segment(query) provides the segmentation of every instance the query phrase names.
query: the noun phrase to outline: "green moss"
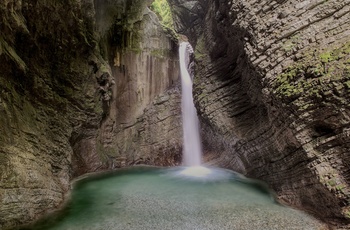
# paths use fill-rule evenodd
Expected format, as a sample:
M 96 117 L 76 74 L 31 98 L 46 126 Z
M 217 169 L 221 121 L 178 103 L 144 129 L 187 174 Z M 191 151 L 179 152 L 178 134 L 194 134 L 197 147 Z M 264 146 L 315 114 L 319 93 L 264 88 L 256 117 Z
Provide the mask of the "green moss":
M 302 106 L 299 107 L 299 110 L 301 111 L 308 110 L 311 106 L 312 108 L 313 104 L 305 103 L 305 101 L 302 105 Z
M 96 114 L 100 114 L 101 117 L 103 113 L 103 108 L 102 101 L 100 100 L 97 101 L 93 101 L 92 105 L 93 109 L 93 110 Z
M 101 157 L 99 158 L 104 160 L 102 161 L 107 161 L 108 159 L 106 155 L 105 154 L 104 148 L 101 142 L 99 140 L 96 144 L 96 150 L 97 154 Z
M 163 27 L 163 29 L 166 33 L 172 40 L 177 41 L 178 39 L 178 34 L 175 32 L 173 19 L 171 9 L 169 5 L 167 0 L 154 0 L 150 8 L 158 17 L 160 22 Z
M 347 82 L 344 82 L 345 87 L 348 89 L 350 89 L 350 81 L 345 81 Z
M 165 57 L 169 56 L 169 51 L 165 49 L 155 49 L 151 51 L 151 55 L 155 57 L 161 58 L 165 58 Z
M 344 188 L 346 188 L 346 185 L 342 184 L 341 185 L 337 185 L 335 188 L 337 189 L 335 190 L 342 191 L 343 191 Z
M 117 155 L 117 150 L 115 148 L 111 147 L 104 147 L 102 143 L 99 141 L 96 146 L 97 154 L 99 155 L 102 162 L 107 162 L 109 161 L 109 157 L 113 157 Z
M 327 63 L 333 60 L 334 57 L 333 56 L 331 52 L 324 52 L 326 53 L 321 53 L 319 57 L 321 62 L 323 63 Z
M 327 181 L 327 184 L 332 187 L 336 186 L 336 181 L 334 179 L 330 179 L 331 180 Z
M 167 1 L 168 0 L 154 0 L 151 6 L 151 10 L 155 12 L 158 16 L 162 25 L 166 26 L 165 27 L 173 29 L 174 28 L 174 24 L 170 7 Z
M 283 48 L 285 52 L 289 52 L 293 50 L 297 45 L 299 41 L 300 38 L 299 35 L 294 35 L 283 44 Z
M 195 59 L 198 61 L 202 60 L 206 55 L 206 48 L 205 41 L 203 36 L 201 36 L 198 40 L 195 51 L 194 56 L 195 54 Z
M 116 150 L 114 148 L 110 147 L 105 147 L 104 149 L 104 153 L 108 156 L 115 156 Z
M 325 92 L 331 89 L 332 85 L 330 82 L 335 81 L 342 81 L 345 79 L 350 78 L 350 68 L 348 64 L 349 60 L 350 42 L 349 42 L 339 47 L 335 47 L 320 51 L 314 50 L 303 54 L 303 58 L 293 64 L 284 70 L 283 73 L 278 76 L 273 84 L 273 87 L 277 96 L 281 98 L 289 99 L 293 99 L 300 96 L 305 97 L 313 97 L 316 99 L 320 99 Z M 346 88 L 350 88 L 350 82 L 346 81 L 344 84 Z
M 130 48 L 136 49 L 140 49 L 140 45 L 142 38 L 140 32 L 141 31 L 133 31 L 132 33 L 130 44 Z
M 102 63 L 99 68 L 99 70 L 103 73 L 109 73 L 109 67 L 106 63 Z
M 291 97 L 295 95 L 299 94 L 303 92 L 303 84 L 299 82 L 300 83 L 296 83 L 295 80 L 298 76 L 298 74 L 300 71 L 299 67 L 291 68 L 293 67 L 289 68 L 285 72 L 278 76 L 276 84 L 278 86 L 276 90 L 276 93 L 285 97 Z
M 345 212 L 344 211 L 344 215 L 348 218 L 350 218 L 350 210 Z
M 126 48 L 127 51 L 130 51 L 135 53 L 138 54 L 142 53 L 142 49 L 140 48 Z

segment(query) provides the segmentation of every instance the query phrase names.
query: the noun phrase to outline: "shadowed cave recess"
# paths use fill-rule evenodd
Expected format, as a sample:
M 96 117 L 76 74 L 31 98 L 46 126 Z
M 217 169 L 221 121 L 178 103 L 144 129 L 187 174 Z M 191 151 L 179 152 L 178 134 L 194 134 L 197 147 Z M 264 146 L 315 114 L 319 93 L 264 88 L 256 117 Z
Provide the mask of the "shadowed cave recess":
M 308 212 L 336 229 L 348 229 L 350 216 L 350 169 L 349 165 L 350 139 L 350 117 L 349 102 L 350 82 L 349 55 L 350 51 L 349 0 L 310 1 L 300 0 L 271 1 L 169 0 L 176 33 L 159 22 L 159 14 L 152 12 L 152 0 L 71 0 L 57 1 L 7 0 L 0 3 L 0 129 L 0 229 L 8 229 L 31 222 L 63 205 L 71 188 L 70 182 L 75 178 L 86 173 L 108 170 L 135 165 L 176 166 L 182 164 L 181 89 L 179 76 L 178 49 L 179 40 L 188 39 L 194 49 L 194 86 L 193 96 L 200 122 L 205 164 L 234 170 L 247 176 L 265 181 L 275 192 L 280 202 Z

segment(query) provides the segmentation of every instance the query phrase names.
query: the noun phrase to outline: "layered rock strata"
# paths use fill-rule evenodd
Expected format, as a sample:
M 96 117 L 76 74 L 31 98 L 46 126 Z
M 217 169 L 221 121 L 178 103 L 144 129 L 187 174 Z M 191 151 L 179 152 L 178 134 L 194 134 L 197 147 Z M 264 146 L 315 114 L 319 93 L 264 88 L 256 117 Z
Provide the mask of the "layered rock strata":
M 67 1 L 63 3 L 56 1 L 45 2 L 41 1 L 8 1 L 0 2 L 1 17 L 0 54 L 0 130 L 0 229 L 34 220 L 37 216 L 55 208 L 61 204 L 70 185 L 72 149 L 69 140 L 72 132 L 79 127 L 87 125 L 97 131 L 101 114 L 95 88 L 96 80 L 92 70 L 87 61 L 96 58 L 93 51 L 96 46 L 91 29 L 93 25 L 92 19 L 85 11 L 84 7 L 89 6 L 75 1 Z
M 70 180 L 75 176 L 84 173 L 132 164 L 145 163 L 164 165 L 172 165 L 178 163 L 181 139 L 177 130 L 179 126 L 179 106 L 177 80 L 177 67 L 175 43 L 161 27 L 155 15 L 147 8 L 149 1 L 108 1 L 76 0 L 58 1 L 7 0 L 0 3 L 0 133 L 0 228 L 5 229 L 32 221 L 61 205 L 70 187 Z
M 349 106 L 350 78 L 349 63 L 350 11 L 349 1 L 218 1 L 192 1 L 170 0 L 176 19 L 177 30 L 187 36 L 195 47 L 196 61 L 195 101 L 202 120 L 204 141 L 207 154 L 206 158 L 216 164 L 239 171 L 249 176 L 261 179 L 269 183 L 282 201 L 308 211 L 329 222 L 335 220 L 346 224 L 349 220 L 350 195 L 349 178 L 349 134 L 350 121 Z
M 105 106 L 104 115 L 97 138 L 74 144 L 75 151 L 84 154 L 76 166 L 77 175 L 91 171 L 97 166 L 92 162 L 101 162 L 95 160 L 96 152 L 108 167 L 119 167 L 137 164 L 166 165 L 177 165 L 181 160 L 181 148 L 182 138 L 179 97 L 178 76 L 177 41 L 175 37 L 161 26 L 156 15 L 148 7 L 152 1 L 95 1 L 97 25 L 101 42 L 102 53 L 109 62 L 111 69 L 111 77 L 115 83 L 110 88 L 110 99 Z M 93 148 L 85 148 L 89 145 Z

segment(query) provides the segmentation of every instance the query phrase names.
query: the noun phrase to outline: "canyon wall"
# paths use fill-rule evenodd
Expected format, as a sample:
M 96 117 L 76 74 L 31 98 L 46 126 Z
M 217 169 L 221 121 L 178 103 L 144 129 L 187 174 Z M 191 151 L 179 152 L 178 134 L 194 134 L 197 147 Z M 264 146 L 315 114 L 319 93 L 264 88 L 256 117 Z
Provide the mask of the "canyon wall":
M 97 31 L 100 37 L 101 52 L 108 61 L 110 67 L 108 89 L 109 97 L 104 102 L 104 114 L 98 134 L 95 139 L 84 139 L 73 144 L 75 152 L 80 153 L 74 162 L 73 166 L 77 175 L 87 172 L 94 171 L 100 167 L 107 167 L 112 168 L 138 164 L 144 164 L 166 166 L 179 164 L 181 160 L 182 132 L 181 128 L 180 91 L 178 83 L 178 77 L 177 39 L 175 34 L 161 26 L 155 13 L 151 11 L 148 7 L 152 1 L 135 0 L 131 1 L 95 1 Z M 101 165 L 101 161 L 95 159 L 97 157 L 103 159 L 104 165 Z
M 155 14 L 148 9 L 149 1 L 120 1 L 66 0 L 62 1 L 24 0 L 5 0 L 0 3 L 0 132 L 0 230 L 31 222 L 48 212 L 56 209 L 61 205 L 69 191 L 71 178 L 85 173 L 128 165 L 146 163 L 164 165 L 174 165 L 180 161 L 179 154 L 181 150 L 179 127 L 179 99 L 176 40 L 171 33 L 162 28 Z
M 0 228 L 5 228 L 34 220 L 37 216 L 58 207 L 62 202 L 70 186 L 71 160 L 73 152 L 69 141 L 71 133 L 78 127 L 86 125 L 97 130 L 101 114 L 95 88 L 96 81 L 91 67 L 88 63 L 90 59 L 94 59 L 94 50 L 96 44 L 91 33 L 93 19 L 83 12 L 86 5 L 73 1 L 14 1 L 1 1 L 0 70 L 0 131 Z
M 349 43 L 350 33 L 350 1 L 311 1 L 290 1 L 223 1 L 217 0 L 195 1 L 169 0 L 175 16 L 177 31 L 186 35 L 195 48 L 196 66 L 195 91 L 195 102 L 203 124 L 203 140 L 207 160 L 214 164 L 233 169 L 252 177 L 264 180 L 276 191 L 281 201 L 305 210 L 330 223 L 334 222 L 349 223 L 350 213 L 350 173 L 349 169 L 350 127 L 349 99 L 350 95 Z
M 177 43 L 173 33 L 161 26 L 155 14 L 148 9 L 151 1 L 135 0 L 52 0 L 6 0 L 0 3 L 0 190 L 0 229 L 30 222 L 61 205 L 70 187 L 70 179 L 84 173 L 138 164 L 177 165 L 181 160 L 180 88 L 178 84 Z M 194 96 L 201 122 L 206 162 L 232 169 L 265 181 L 276 191 L 281 201 L 308 211 L 329 222 L 348 223 L 350 215 L 349 204 L 349 139 L 350 135 L 349 92 L 350 88 L 349 49 L 349 1 L 283 0 L 269 1 L 171 0 L 177 30 L 188 37 L 195 49 L 196 69 Z

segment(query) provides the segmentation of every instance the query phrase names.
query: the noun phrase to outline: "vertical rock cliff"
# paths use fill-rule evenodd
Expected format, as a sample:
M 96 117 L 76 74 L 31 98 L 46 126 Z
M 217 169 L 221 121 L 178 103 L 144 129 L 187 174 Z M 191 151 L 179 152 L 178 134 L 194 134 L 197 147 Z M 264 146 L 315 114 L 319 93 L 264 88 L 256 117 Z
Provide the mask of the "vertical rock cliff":
M 70 180 L 75 176 L 83 173 L 131 164 L 146 163 L 168 165 L 177 164 L 181 138 L 178 133 L 179 121 L 179 102 L 177 84 L 177 55 L 175 39 L 161 27 L 155 14 L 148 9 L 149 1 L 127 0 L 104 1 L 82 0 L 47 1 L 39 0 L 5 0 L 0 3 L 0 137 L 0 225 L 1 229 L 30 222 L 61 205 L 70 187 Z
M 174 165 L 180 163 L 181 141 L 180 100 L 179 95 L 176 38 L 160 25 L 156 15 L 148 9 L 152 0 L 3 0 L 0 5 L 0 229 L 30 222 L 61 205 L 70 187 L 70 179 L 83 173 L 136 164 Z M 238 1 L 204 0 L 193 1 L 169 0 L 174 13 L 177 30 L 188 37 L 195 49 L 196 69 L 194 96 L 203 127 L 202 134 L 207 161 L 267 181 L 282 201 L 310 212 L 328 222 L 336 221 L 347 225 L 350 217 L 349 158 L 350 120 L 349 105 L 350 77 L 349 10 L 350 0 L 312 0 Z
M 93 37 L 92 20 L 85 12 L 86 5 L 76 1 L 1 1 L 0 70 L 0 132 L 0 229 L 30 221 L 46 211 L 57 207 L 62 201 L 70 183 L 72 149 L 69 142 L 70 134 L 78 127 L 87 124 L 94 129 L 98 128 L 100 115 L 98 99 L 95 94 L 95 79 L 91 68 L 88 64 L 88 60 L 93 58 L 96 43 Z
M 276 191 L 282 201 L 308 211 L 329 222 L 336 220 L 346 224 L 350 221 L 349 158 L 349 128 L 350 122 L 349 105 L 350 93 L 349 48 L 350 26 L 349 1 L 221 1 L 217 0 L 203 1 L 170 0 L 176 18 L 177 31 L 186 35 L 195 47 L 196 63 L 195 101 L 204 126 L 203 136 L 208 160 L 213 159 L 213 163 L 239 171 L 250 176 L 264 180 Z
M 103 102 L 104 112 L 97 138 L 78 140 L 73 144 L 75 152 L 82 153 L 75 160 L 76 174 L 97 170 L 100 167 L 119 167 L 136 164 L 169 165 L 179 164 L 180 160 L 182 135 L 180 117 L 178 78 L 177 43 L 176 36 L 161 26 L 155 13 L 151 11 L 148 7 L 152 1 L 135 0 L 133 1 L 95 1 L 97 31 L 100 37 L 100 43 L 102 54 L 109 63 L 107 73 L 108 83 L 100 82 L 103 98 L 108 93 L 106 100 L 102 98 Z

